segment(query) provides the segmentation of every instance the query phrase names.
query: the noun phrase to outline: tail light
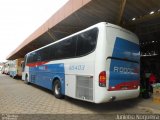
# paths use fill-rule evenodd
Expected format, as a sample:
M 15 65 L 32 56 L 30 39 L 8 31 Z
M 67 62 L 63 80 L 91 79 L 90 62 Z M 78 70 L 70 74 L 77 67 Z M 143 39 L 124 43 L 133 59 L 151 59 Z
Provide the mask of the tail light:
M 107 72 L 104 71 L 100 72 L 99 77 L 99 86 L 102 87 L 106 87 L 106 73 Z

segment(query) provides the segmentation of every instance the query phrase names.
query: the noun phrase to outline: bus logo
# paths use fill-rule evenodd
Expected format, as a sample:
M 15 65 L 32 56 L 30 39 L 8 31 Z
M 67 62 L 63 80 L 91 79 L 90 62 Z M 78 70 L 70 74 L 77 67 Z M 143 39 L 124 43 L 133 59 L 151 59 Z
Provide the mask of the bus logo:
M 134 69 L 126 67 L 119 67 L 115 66 L 114 68 L 114 72 L 127 73 L 134 73 Z

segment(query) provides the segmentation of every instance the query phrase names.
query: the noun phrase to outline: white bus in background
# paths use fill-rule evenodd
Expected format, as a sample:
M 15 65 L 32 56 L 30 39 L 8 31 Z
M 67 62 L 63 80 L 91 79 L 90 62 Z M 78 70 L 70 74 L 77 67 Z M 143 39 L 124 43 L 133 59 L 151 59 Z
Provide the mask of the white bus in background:
M 101 103 L 111 101 L 123 100 L 132 98 L 136 98 L 139 94 L 139 88 L 140 90 L 139 82 L 140 78 L 139 69 L 140 56 L 139 41 L 136 35 L 129 31 L 118 26 L 109 23 L 101 22 L 86 29 L 64 38 L 60 40 L 45 46 L 26 54 L 24 62 L 22 79 L 27 83 L 32 83 L 46 88 L 52 90 L 56 98 L 63 98 L 64 95 L 77 99 L 97 103 Z
M 5 74 L 5 63 L 3 63 L 1 71 L 2 74 Z
M 22 75 L 22 65 L 21 64 L 24 59 L 23 58 L 20 58 L 10 61 L 9 70 L 9 75 L 14 78 L 17 77 L 21 77 Z
M 5 72 L 5 63 L 1 64 L 1 73 L 4 74 Z
M 0 67 L 0 71 L 1 71 L 3 66 L 1 64 Z
M 10 61 L 7 61 L 4 66 L 4 74 L 9 75 L 9 65 Z
M 2 69 L 3 65 L 4 64 L 0 62 L 0 72 Z

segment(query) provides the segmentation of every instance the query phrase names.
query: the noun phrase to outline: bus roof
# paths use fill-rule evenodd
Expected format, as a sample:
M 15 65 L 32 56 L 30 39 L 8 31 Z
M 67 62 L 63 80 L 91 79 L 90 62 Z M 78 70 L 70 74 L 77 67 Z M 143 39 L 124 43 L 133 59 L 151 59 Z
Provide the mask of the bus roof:
M 137 36 L 133 33 L 128 30 L 117 25 L 112 24 L 107 22 L 100 22 L 96 24 L 82 30 L 72 34 L 68 36 L 53 42 L 49 44 L 39 48 L 28 53 L 26 55 L 39 50 L 51 45 L 59 42 L 71 37 L 77 35 L 81 33 L 89 30 L 93 28 L 97 27 L 97 28 L 103 25 L 104 26 L 110 27 L 114 28 L 119 29 L 129 34 L 131 34 L 137 38 Z

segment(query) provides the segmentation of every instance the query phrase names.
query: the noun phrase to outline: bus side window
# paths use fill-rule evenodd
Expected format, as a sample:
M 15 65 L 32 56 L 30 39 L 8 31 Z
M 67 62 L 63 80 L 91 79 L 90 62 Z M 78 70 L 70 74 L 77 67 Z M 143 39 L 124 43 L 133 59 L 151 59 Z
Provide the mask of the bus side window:
M 54 47 L 55 51 L 54 49 L 55 55 L 55 59 L 59 59 L 70 58 L 75 57 L 76 47 L 76 41 L 74 39 L 70 38 L 67 39 L 56 44 L 55 45 Z
M 98 29 L 96 28 L 94 29 L 93 29 L 89 31 L 87 31 L 78 35 L 77 44 L 77 51 L 76 55 L 79 56 L 85 55 L 91 52 L 95 49 L 97 41 Z
M 49 54 L 48 58 L 49 60 L 53 60 L 56 59 L 55 56 L 56 46 L 55 48 L 56 44 L 52 44 L 54 45 L 49 46 L 48 50 L 49 48 Z
M 43 56 L 42 51 L 42 50 L 38 51 L 37 51 L 35 56 L 34 56 L 37 62 L 38 60 L 38 62 L 42 61 L 42 56 L 43 58 L 42 54 Z

